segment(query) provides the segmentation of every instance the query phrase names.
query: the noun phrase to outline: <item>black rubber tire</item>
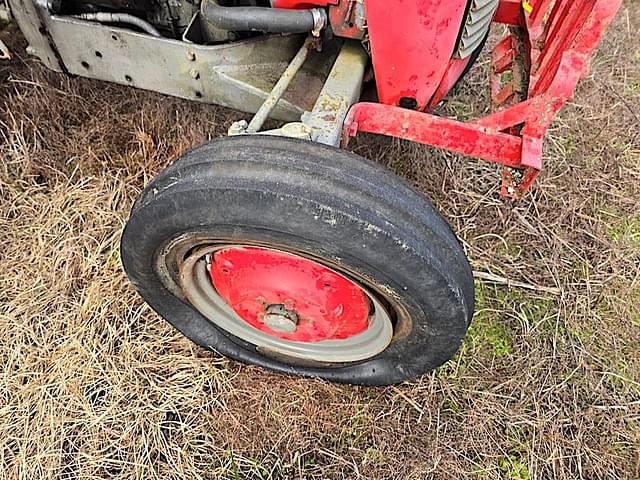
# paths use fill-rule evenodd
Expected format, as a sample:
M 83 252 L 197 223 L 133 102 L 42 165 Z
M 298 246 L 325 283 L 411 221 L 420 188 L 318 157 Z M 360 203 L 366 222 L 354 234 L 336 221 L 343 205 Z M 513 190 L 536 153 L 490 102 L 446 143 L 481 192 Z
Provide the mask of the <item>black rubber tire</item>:
M 461 83 L 471 70 L 479 58 L 488 40 L 490 32 L 487 33 L 478 47 L 475 51 L 471 54 L 470 59 L 458 80 L 457 81 L 454 87 L 455 88 Z
M 150 306 L 196 344 L 241 361 L 262 366 L 280 372 L 362 385 L 388 385 L 422 375 L 450 359 L 459 348 L 472 316 L 474 304 L 474 287 L 471 269 L 455 235 L 430 202 L 400 179 L 378 165 L 345 151 L 309 142 L 270 136 L 245 136 L 216 140 L 189 152 L 150 183 L 134 206 L 121 240 L 122 261 L 130 280 Z M 165 288 L 154 268 L 154 260 L 159 248 L 169 240 L 190 231 L 207 232 L 232 243 L 256 242 L 281 246 L 337 264 L 368 279 L 377 291 L 400 307 L 409 320 L 399 321 L 391 345 L 377 356 L 360 362 L 327 366 L 294 364 L 262 355 L 255 347 L 223 331 Z

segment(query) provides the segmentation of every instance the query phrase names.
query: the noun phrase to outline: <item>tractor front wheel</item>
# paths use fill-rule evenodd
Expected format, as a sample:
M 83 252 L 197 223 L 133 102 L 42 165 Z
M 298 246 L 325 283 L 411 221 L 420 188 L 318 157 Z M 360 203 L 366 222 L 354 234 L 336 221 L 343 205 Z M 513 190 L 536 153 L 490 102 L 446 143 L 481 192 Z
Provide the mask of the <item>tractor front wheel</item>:
M 429 201 L 391 173 L 377 165 L 345 151 L 318 144 L 279 137 L 249 136 L 220 139 L 190 151 L 150 183 L 134 206 L 121 241 L 122 262 L 131 281 L 149 305 L 195 343 L 238 360 L 287 373 L 357 384 L 374 385 L 392 384 L 426 373 L 448 360 L 458 350 L 472 316 L 474 299 L 472 271 L 453 232 Z

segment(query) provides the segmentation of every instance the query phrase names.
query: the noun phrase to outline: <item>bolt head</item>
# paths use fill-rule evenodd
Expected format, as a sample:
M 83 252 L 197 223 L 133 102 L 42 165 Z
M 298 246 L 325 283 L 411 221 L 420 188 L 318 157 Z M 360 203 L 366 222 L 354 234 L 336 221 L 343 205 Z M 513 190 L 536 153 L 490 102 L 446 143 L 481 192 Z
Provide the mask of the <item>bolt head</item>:
M 297 328 L 297 324 L 290 318 L 284 315 L 268 313 L 264 315 L 263 320 L 264 324 L 268 326 L 272 330 L 283 333 L 291 333 L 295 332 Z
M 248 124 L 246 120 L 241 120 L 233 123 L 230 127 L 228 131 L 228 135 L 231 136 L 240 135 L 246 133 L 247 128 Z
M 188 51 L 187 53 L 187 57 L 189 61 L 195 61 L 196 59 L 196 54 L 192 51 Z
M 273 304 L 266 307 L 266 312 L 262 318 L 263 323 L 276 332 L 287 333 L 292 333 L 296 331 L 298 322 L 298 315 L 295 311 L 287 309 L 284 304 Z
M 198 79 L 200 78 L 200 74 L 196 69 L 192 69 L 189 71 L 189 75 L 194 79 Z

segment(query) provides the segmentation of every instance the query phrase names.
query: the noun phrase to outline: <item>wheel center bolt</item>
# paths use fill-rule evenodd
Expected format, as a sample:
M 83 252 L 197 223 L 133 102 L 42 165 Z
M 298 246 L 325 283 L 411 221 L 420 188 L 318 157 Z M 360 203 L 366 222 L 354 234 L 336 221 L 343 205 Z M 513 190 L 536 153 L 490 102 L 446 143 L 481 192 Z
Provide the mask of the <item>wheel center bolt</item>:
M 293 310 L 289 310 L 282 304 L 272 304 L 266 307 L 266 312 L 262 318 L 263 323 L 273 330 L 279 332 L 288 333 L 292 333 L 296 331 L 298 322 L 298 314 Z

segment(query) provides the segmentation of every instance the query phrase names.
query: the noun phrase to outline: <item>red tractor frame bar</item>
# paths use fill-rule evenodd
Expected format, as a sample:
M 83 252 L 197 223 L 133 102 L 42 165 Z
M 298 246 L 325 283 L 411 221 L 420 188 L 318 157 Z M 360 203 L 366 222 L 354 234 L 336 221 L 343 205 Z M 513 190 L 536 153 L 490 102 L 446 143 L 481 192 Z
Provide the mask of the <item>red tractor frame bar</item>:
M 470 122 L 463 122 L 430 114 L 380 103 L 357 103 L 350 110 L 344 125 L 343 146 L 360 131 L 397 137 L 441 148 L 504 165 L 501 191 L 503 195 L 518 199 L 528 190 L 542 169 L 543 137 L 558 112 L 572 96 L 578 82 L 588 74 L 590 56 L 624 0 L 529 0 L 501 0 L 494 22 L 510 26 L 509 33 L 492 52 L 491 91 L 493 113 Z

